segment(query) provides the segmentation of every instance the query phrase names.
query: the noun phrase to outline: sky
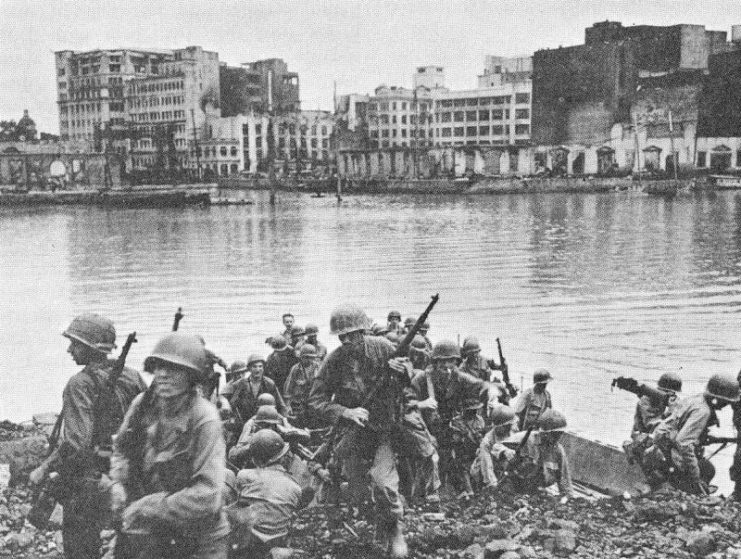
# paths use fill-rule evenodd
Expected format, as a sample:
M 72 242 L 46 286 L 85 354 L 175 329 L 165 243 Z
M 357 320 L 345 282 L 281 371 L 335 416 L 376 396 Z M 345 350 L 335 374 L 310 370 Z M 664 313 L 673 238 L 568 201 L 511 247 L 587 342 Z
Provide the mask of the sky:
M 54 52 L 60 50 L 90 50 L 98 48 L 180 48 L 194 44 L 219 53 L 220 61 L 235 64 L 266 58 L 284 58 L 291 70 L 299 73 L 303 109 L 331 109 L 335 81 L 338 93 L 370 93 L 380 84 L 410 86 L 414 68 L 423 65 L 443 65 L 446 70 L 446 85 L 452 89 L 475 88 L 486 55 L 517 56 L 532 54 L 537 49 L 583 44 L 584 29 L 597 21 L 612 20 L 625 24 L 673 25 L 680 23 L 703 24 L 709 29 L 730 31 L 732 25 L 741 23 L 741 3 L 737 0 L 659 0 L 647 1 L 625 0 L 292 0 L 0 0 L 0 119 L 19 119 L 26 107 L 42 131 L 58 133 Z

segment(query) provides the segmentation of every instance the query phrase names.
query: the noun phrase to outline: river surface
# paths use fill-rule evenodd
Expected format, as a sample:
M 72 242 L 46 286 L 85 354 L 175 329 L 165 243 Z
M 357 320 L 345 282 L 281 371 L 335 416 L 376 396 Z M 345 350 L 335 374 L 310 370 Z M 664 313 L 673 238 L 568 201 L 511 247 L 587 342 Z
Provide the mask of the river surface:
M 636 397 L 610 388 L 612 377 L 626 375 L 653 382 L 665 371 L 678 371 L 685 380 L 685 393 L 698 392 L 713 372 L 736 373 L 741 365 L 739 329 L 741 306 L 741 196 L 732 192 L 669 200 L 634 194 L 470 196 L 351 196 L 338 206 L 335 200 L 280 192 L 277 207 L 270 207 L 265 193 L 253 193 L 255 205 L 161 210 L 109 210 L 94 208 L 0 209 L 0 418 L 25 421 L 34 413 L 59 410 L 63 385 L 75 369 L 60 333 L 75 314 L 94 310 L 114 319 L 121 343 L 128 332 L 136 329 L 139 341 L 131 351 L 129 363 L 138 368 L 159 337 L 169 332 L 176 307 L 184 307 L 182 330 L 203 334 L 209 347 L 229 362 L 256 352 L 268 354 L 265 338 L 282 330 L 281 314 L 292 311 L 300 323 L 317 322 L 321 338 L 331 349 L 338 343 L 329 333 L 329 313 L 338 302 L 353 301 L 363 306 L 372 318 L 383 322 L 389 310 L 398 309 L 405 316 L 419 314 L 435 292 L 441 298 L 431 317 L 431 339 L 478 337 L 487 355 L 496 356 L 495 337 L 501 337 L 514 382 L 528 386 L 535 367 L 548 367 L 556 379 L 551 385 L 555 407 L 566 412 L 571 426 L 602 440 L 618 444 L 629 434 Z M 722 413 L 723 432 L 730 433 L 730 413 Z

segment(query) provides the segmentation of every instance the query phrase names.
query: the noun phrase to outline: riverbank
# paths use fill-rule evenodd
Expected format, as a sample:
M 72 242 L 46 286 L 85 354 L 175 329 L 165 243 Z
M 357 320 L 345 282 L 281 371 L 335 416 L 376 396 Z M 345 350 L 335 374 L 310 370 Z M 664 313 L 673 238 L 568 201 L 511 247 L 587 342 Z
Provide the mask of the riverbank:
M 635 181 L 630 177 L 586 177 L 575 177 L 542 178 L 538 177 L 505 177 L 489 178 L 472 181 L 465 179 L 419 179 L 347 178 L 341 179 L 341 192 L 345 194 L 443 194 L 458 195 L 491 194 L 564 193 L 592 193 L 629 191 L 650 192 L 676 191 L 712 188 L 712 185 L 692 179 L 668 180 L 651 180 Z M 271 183 L 268 179 L 256 178 L 227 178 L 219 181 L 219 187 L 227 189 L 268 190 L 272 187 L 280 191 L 337 192 L 337 180 L 311 180 L 277 179 Z

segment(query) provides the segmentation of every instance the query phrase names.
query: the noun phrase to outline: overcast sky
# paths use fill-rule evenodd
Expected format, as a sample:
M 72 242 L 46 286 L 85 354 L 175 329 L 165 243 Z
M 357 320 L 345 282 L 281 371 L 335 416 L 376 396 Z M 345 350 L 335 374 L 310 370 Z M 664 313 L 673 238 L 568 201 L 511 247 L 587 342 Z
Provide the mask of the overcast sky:
M 741 24 L 741 0 L 668 1 L 606 0 L 450 0 L 333 0 L 321 1 L 241 0 L 0 0 L 0 68 L 3 79 L 0 88 L 0 119 L 18 119 L 27 107 L 41 130 L 58 133 L 53 51 L 129 47 L 178 48 L 194 44 L 219 53 L 220 60 L 233 64 L 271 57 L 285 58 L 291 70 L 299 73 L 303 109 L 332 109 L 333 82 L 337 81 L 337 93 L 370 92 L 380 83 L 409 86 L 414 67 L 428 64 L 445 65 L 447 86 L 458 89 L 475 87 L 486 54 L 510 56 L 531 54 L 535 50 L 583 43 L 584 27 L 608 19 L 630 24 L 670 25 L 687 22 L 729 32 L 732 24 Z

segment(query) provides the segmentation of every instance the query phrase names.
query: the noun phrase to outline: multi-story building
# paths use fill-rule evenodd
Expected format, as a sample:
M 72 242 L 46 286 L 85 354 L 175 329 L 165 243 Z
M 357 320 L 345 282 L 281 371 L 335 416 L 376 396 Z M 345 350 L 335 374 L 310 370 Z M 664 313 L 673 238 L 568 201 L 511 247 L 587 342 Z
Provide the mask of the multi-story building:
M 271 113 L 276 114 L 300 110 L 299 82 L 298 73 L 288 71 L 287 65 L 282 59 L 274 58 L 243 64 L 237 67 L 222 65 L 220 70 L 221 90 L 221 107 L 222 115 L 227 117 L 239 114 L 247 114 L 251 111 Z
M 414 89 L 382 85 L 375 89 L 375 95 L 370 97 L 367 107 L 367 123 L 370 148 L 409 147 L 431 145 L 430 126 L 433 120 L 432 112 L 433 104 L 431 90 L 425 87 Z
M 198 157 L 203 169 L 210 175 L 229 176 L 244 171 L 251 173 L 270 172 L 271 162 L 276 173 L 287 175 L 309 170 L 318 171 L 328 171 L 334 162 L 334 153 L 332 149 L 332 140 L 334 128 L 334 116 L 328 111 L 297 111 L 276 115 L 254 112 L 230 117 L 212 117 L 207 120 L 205 140 L 199 141 L 198 150 L 191 151 L 191 161 Z
M 125 86 L 130 80 L 157 74 L 163 62 L 172 57 L 171 51 L 126 49 L 107 49 L 82 52 L 67 50 L 55 52 L 61 140 L 85 140 L 93 143 L 97 131 L 109 127 L 125 127 L 128 117 L 126 103 Z
M 478 88 L 489 88 L 498 87 L 507 83 L 516 83 L 530 81 L 532 78 L 532 56 L 514 57 L 503 57 L 488 55 L 485 58 L 485 66 L 483 74 L 478 76 Z
M 158 168 L 197 169 L 197 163 L 188 157 L 190 144 L 201 135 L 208 114 L 219 115 L 218 106 L 220 95 L 218 53 L 205 51 L 201 47 L 195 46 L 172 51 L 172 57 L 161 62 L 156 75 L 128 80 L 126 88 L 126 105 L 131 133 L 131 140 L 129 152 L 132 169 L 139 170 Z

